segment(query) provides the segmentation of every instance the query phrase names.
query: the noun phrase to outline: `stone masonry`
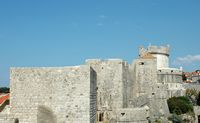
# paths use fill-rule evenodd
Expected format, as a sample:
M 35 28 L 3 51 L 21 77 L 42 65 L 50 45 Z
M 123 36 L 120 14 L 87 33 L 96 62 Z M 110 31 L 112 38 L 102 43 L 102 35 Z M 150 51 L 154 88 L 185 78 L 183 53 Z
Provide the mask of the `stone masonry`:
M 155 46 L 149 46 L 146 50 L 143 46 L 139 50 L 139 57 L 133 61 L 133 63 L 129 65 L 126 61 L 119 59 L 107 59 L 109 60 L 91 59 L 87 60 L 84 65 L 68 67 L 57 67 L 23 68 L 11 68 L 10 73 L 10 87 L 11 91 L 10 96 L 10 105 L 7 106 L 8 110 L 0 112 L 0 123 L 120 123 L 124 122 L 133 123 L 147 123 L 150 121 L 154 121 L 161 118 L 163 123 L 167 122 L 167 118 L 169 115 L 169 110 L 167 104 L 167 99 L 173 96 L 179 96 L 183 95 L 184 89 L 182 86 L 181 73 L 183 72 L 179 69 L 173 68 L 169 68 L 169 46 L 163 46 L 159 47 Z
M 96 80 L 95 76 L 96 74 L 87 64 L 82 66 L 73 67 L 51 68 L 11 68 L 11 89 L 10 108 L 11 114 L 14 114 L 14 117 L 19 120 L 20 123 L 73 123 L 85 123 L 89 122 L 94 123 L 96 120 Z

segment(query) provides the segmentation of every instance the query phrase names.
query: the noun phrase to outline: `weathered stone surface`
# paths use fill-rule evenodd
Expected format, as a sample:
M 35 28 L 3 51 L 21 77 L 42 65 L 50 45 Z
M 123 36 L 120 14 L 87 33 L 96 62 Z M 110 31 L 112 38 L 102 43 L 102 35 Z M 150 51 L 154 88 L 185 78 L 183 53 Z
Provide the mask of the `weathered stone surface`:
M 5 114 L 0 113 L 0 123 L 10 123 L 19 120 L 20 123 L 92 123 L 96 122 L 103 123 L 119 123 L 123 122 L 136 123 L 148 123 L 148 120 L 154 121 L 156 119 L 163 119 L 164 122 L 169 115 L 169 110 L 167 104 L 167 99 L 173 96 L 179 96 L 183 95 L 184 91 L 181 78 L 182 71 L 178 69 L 170 68 L 168 59 L 169 53 L 169 47 L 163 47 L 151 46 L 146 49 L 140 47 L 139 56 L 130 66 L 127 62 L 120 59 L 111 59 L 105 60 L 93 59 L 87 60 L 85 65 L 69 67 L 25 68 L 11 68 L 10 77 L 11 82 L 10 87 L 11 89 L 9 110 L 4 110 Z
M 134 91 L 133 96 L 134 94 L 137 98 L 138 97 L 140 96 L 151 92 L 153 87 L 154 87 L 157 82 L 157 74 L 156 59 L 136 59 L 131 66 L 133 70 L 132 74 L 134 74 L 131 76 L 134 76 L 133 80 L 134 86 L 133 84 Z
M 173 68 L 165 68 L 161 69 L 158 69 L 157 72 L 158 78 L 158 82 L 163 83 L 181 83 L 182 81 L 182 70 Z
M 10 100 L 11 104 L 11 113 L 14 114 L 14 117 L 19 119 L 20 123 L 26 123 L 24 122 L 33 123 L 46 123 L 44 122 L 52 123 L 58 123 L 63 122 L 67 123 L 88 122 L 95 122 L 96 118 L 96 75 L 92 69 L 87 65 L 72 67 L 52 68 L 11 68 L 11 96 Z
M 113 59 L 109 60 L 87 60 L 86 63 L 87 64 L 91 66 L 97 74 L 97 88 L 98 86 L 97 93 L 97 104 L 98 110 L 114 110 L 112 109 L 127 107 L 127 96 L 126 92 L 127 86 L 127 80 L 125 72 L 127 72 L 125 70 L 128 64 L 122 60 L 118 59 Z
M 168 46 L 158 46 L 160 47 L 156 46 L 152 46 L 150 45 L 149 47 L 145 49 L 144 47 L 140 47 L 139 50 L 139 56 L 142 58 L 144 58 L 145 55 L 150 54 L 154 57 L 156 58 L 157 64 L 156 63 L 158 69 L 159 68 L 168 68 L 169 66 L 169 51 L 170 47 Z
M 149 113 L 149 107 L 145 106 L 144 107 L 138 108 L 127 108 L 117 109 L 116 112 L 116 118 L 117 122 L 126 122 L 130 123 L 128 122 L 135 123 L 148 123 Z
M 91 66 L 97 74 L 97 103 L 97 113 L 98 121 L 111 122 L 114 116 L 113 115 L 113 111 L 114 113 L 116 109 L 121 108 L 126 108 L 128 104 L 128 98 L 127 100 L 128 93 L 127 89 L 128 81 L 128 76 L 127 78 L 128 72 L 128 63 L 120 59 L 97 60 L 94 60 L 90 59 L 92 60 L 87 60 L 86 63 L 87 64 Z

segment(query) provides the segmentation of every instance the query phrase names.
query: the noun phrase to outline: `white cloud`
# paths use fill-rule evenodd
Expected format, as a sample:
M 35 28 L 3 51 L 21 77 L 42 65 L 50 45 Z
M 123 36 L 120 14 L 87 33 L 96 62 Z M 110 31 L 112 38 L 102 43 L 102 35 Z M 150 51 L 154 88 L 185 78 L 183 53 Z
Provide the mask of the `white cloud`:
M 200 62 L 200 54 L 196 55 L 188 55 L 183 57 L 179 57 L 175 59 L 177 60 L 174 60 L 173 64 L 176 65 L 186 65 L 191 64 L 195 62 Z

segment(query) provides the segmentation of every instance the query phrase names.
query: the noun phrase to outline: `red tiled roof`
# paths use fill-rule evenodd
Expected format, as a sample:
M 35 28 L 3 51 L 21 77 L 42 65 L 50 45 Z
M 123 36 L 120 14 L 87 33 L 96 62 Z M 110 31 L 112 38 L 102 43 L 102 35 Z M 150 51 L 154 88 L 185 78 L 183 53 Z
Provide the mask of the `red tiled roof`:
M 9 99 L 9 94 L 7 94 L 5 95 L 0 97 L 0 105 L 4 103 L 5 101 Z

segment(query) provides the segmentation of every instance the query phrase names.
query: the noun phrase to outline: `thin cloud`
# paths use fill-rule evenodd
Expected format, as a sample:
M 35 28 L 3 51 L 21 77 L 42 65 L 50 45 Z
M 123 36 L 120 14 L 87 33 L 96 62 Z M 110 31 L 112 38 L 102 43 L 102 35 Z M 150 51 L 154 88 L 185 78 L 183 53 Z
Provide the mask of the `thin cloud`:
M 97 26 L 103 26 L 105 24 L 101 23 L 97 23 Z
M 99 15 L 99 18 L 104 19 L 108 17 L 104 15 Z
M 188 55 L 183 57 L 179 57 L 175 59 L 177 60 L 174 60 L 173 64 L 176 65 L 186 65 L 191 64 L 195 62 L 200 62 L 200 54 L 196 55 Z

